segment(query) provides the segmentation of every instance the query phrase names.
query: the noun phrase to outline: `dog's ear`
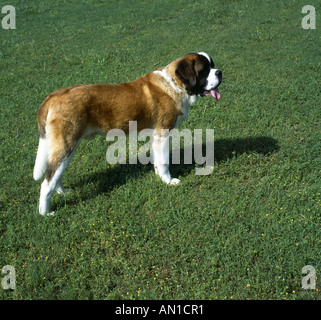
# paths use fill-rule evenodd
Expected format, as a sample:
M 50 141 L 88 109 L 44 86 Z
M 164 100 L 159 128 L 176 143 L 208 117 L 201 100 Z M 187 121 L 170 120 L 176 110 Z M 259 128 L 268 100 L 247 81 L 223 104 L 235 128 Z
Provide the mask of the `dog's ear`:
M 177 65 L 175 72 L 176 76 L 186 85 L 188 90 L 192 91 L 192 88 L 195 87 L 196 83 L 196 74 L 194 66 L 194 61 L 190 60 L 181 60 Z

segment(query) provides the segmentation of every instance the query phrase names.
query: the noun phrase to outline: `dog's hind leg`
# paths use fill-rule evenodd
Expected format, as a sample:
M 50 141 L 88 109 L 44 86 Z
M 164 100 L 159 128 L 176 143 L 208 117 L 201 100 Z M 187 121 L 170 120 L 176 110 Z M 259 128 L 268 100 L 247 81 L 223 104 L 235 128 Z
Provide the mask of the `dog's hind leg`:
M 53 215 L 53 211 L 49 213 L 50 203 L 52 197 L 55 190 L 58 189 L 57 191 L 63 191 L 63 188 L 61 182 L 61 178 L 63 173 L 67 167 L 71 160 L 72 156 L 72 154 L 65 158 L 54 172 L 50 175 L 46 175 L 46 177 L 42 183 L 41 186 L 39 205 L 39 213 L 42 215 Z M 49 163 L 49 167 L 50 169 L 50 165 Z
M 52 121 L 48 127 L 48 139 L 49 143 L 48 154 L 48 164 L 44 180 L 41 185 L 39 205 L 39 213 L 42 215 L 52 215 L 53 212 L 49 213 L 51 199 L 55 190 L 60 194 L 64 194 L 65 192 L 61 180 L 63 173 L 69 164 L 74 153 L 81 140 L 81 134 L 73 129 L 72 125 L 63 120 Z
M 65 188 L 63 187 L 61 179 L 57 182 L 57 184 L 56 189 L 55 189 L 57 193 L 64 196 L 72 192 L 73 190 L 70 188 Z

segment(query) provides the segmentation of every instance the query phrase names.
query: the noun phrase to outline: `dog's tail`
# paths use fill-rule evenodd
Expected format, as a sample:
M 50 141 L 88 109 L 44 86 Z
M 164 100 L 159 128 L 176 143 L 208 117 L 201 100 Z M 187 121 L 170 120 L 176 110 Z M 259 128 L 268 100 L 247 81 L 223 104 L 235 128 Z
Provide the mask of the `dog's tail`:
M 48 112 L 48 110 L 45 103 L 47 101 L 44 101 L 44 102 L 39 109 L 37 118 L 38 118 L 39 141 L 39 142 L 36 159 L 33 174 L 34 179 L 36 180 L 40 180 L 43 175 L 46 171 L 48 167 L 48 151 L 49 153 L 48 139 L 45 128 L 47 120 Z

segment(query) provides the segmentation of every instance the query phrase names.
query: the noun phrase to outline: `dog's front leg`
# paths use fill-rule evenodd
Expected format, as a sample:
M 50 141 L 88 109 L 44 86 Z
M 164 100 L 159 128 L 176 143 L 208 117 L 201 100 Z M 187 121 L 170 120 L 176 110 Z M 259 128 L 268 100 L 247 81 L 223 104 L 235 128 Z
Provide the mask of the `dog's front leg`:
M 153 158 L 154 169 L 156 174 L 160 176 L 165 183 L 174 185 L 178 184 L 181 180 L 174 178 L 172 178 L 169 171 L 169 163 L 170 139 L 169 130 L 161 130 L 161 135 L 154 130 L 152 146 Z

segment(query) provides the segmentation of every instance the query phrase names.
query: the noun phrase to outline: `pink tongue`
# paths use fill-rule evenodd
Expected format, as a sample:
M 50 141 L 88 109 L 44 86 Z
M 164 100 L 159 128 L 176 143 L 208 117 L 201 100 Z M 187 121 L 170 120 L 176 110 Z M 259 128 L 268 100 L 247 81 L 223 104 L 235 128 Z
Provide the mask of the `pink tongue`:
M 221 96 L 221 95 L 217 88 L 214 89 L 210 91 L 210 92 L 213 97 L 217 100 L 219 100 Z

